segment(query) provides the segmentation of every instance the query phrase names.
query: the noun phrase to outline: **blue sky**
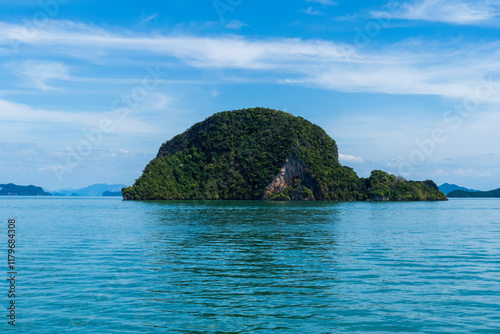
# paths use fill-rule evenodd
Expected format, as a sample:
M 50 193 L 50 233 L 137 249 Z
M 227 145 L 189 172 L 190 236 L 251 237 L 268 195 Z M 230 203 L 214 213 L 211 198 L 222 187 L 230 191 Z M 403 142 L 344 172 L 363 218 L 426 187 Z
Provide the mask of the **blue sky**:
M 300 0 L 273 3 L 258 0 L 172 1 L 113 1 L 76 0 L 0 1 L 0 134 L 0 183 L 35 184 L 50 190 L 70 187 L 77 188 L 100 182 L 132 184 L 163 142 L 216 112 L 258 106 L 280 109 L 305 118 L 323 127 L 339 146 L 341 163 L 354 168 L 360 176 L 367 176 L 372 169 L 380 169 L 415 180 L 432 179 L 439 184 L 447 182 L 484 190 L 500 188 L 500 1 L 435 0 L 385 1 Z

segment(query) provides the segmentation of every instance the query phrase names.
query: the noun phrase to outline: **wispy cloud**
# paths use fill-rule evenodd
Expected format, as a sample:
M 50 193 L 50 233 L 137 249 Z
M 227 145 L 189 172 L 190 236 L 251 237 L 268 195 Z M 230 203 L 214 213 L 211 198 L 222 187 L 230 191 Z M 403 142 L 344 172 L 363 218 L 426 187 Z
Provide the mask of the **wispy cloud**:
M 21 123 L 23 130 L 17 135 L 21 138 L 25 133 L 36 132 L 40 132 L 40 125 L 43 124 L 53 130 L 67 130 L 71 128 L 76 129 L 94 128 L 98 127 L 101 119 L 106 118 L 116 121 L 120 126 L 116 127 L 115 134 L 145 134 L 159 131 L 154 126 L 146 124 L 136 119 L 130 118 L 122 120 L 111 112 L 83 112 L 48 110 L 36 108 L 23 104 L 0 99 L 0 123 L 4 125 L 11 123 Z M 167 98 L 163 96 L 159 96 L 144 107 L 147 111 L 162 106 L 164 107 L 167 102 L 161 100 Z M 13 128 L 10 124 L 8 128 Z
M 153 15 L 150 15 L 141 19 L 141 23 L 143 24 L 156 19 L 160 15 L 156 14 L 151 14 Z
M 251 41 L 235 36 L 229 36 L 213 38 L 209 37 L 181 36 L 136 36 L 125 33 L 120 34 L 93 27 L 65 22 L 54 21 L 44 30 L 39 31 L 36 38 L 29 38 L 21 34 L 22 27 L 9 24 L 0 24 L 0 36 L 9 36 L 0 39 L 0 44 L 8 46 L 12 39 L 17 39 L 18 42 L 38 47 L 47 47 L 46 52 L 60 53 L 66 55 L 75 53 L 75 49 L 79 50 L 83 49 L 97 51 L 106 57 L 106 52 L 117 51 L 130 51 L 130 56 L 139 54 L 152 53 L 178 58 L 194 66 L 205 67 L 217 67 L 253 69 L 275 67 L 287 62 L 313 59 L 318 57 L 330 60 L 344 61 L 348 60 L 346 55 L 354 55 L 352 47 L 342 44 L 319 40 L 305 41 L 298 39 L 273 39 L 257 41 Z
M 302 9 L 301 12 L 310 15 L 322 15 L 324 14 L 320 11 L 315 9 L 311 6 L 310 6 L 306 9 Z
M 149 92 L 147 98 L 134 109 L 134 112 L 144 113 L 147 112 L 161 112 L 167 110 L 168 107 L 171 107 L 172 98 L 164 94 L 157 92 Z
M 314 16 L 324 15 L 324 12 L 320 11 L 319 9 L 309 5 L 307 9 L 302 9 L 301 12 L 310 15 L 316 15 Z M 320 4 L 318 5 L 328 6 L 332 6 L 337 5 L 337 2 L 330 0 L 306 0 L 306 2 Z
M 11 62 L 5 65 L 8 69 L 24 79 L 28 85 L 44 91 L 55 89 L 49 85 L 49 82 L 55 80 L 69 80 L 69 67 L 62 63 L 58 62 L 37 61 L 29 60 L 31 61 L 17 62 Z
M 311 2 L 318 3 L 324 5 L 332 6 L 337 4 L 337 2 L 330 0 L 306 0 L 307 2 Z
M 467 25 L 478 25 L 487 23 L 496 18 L 500 15 L 500 4 L 496 1 L 474 1 L 460 0 L 456 1 L 452 0 L 420 0 L 400 5 L 391 15 L 395 18 L 413 20 L 420 20 L 436 22 L 443 22 L 452 24 Z M 379 15 L 379 12 L 374 12 L 374 16 Z
M 245 23 L 237 20 L 231 20 L 233 21 L 229 21 L 226 25 L 225 23 L 225 27 L 229 29 L 238 30 L 245 26 L 249 26 Z
M 488 73 L 500 73 L 499 42 L 472 44 L 456 43 L 452 46 L 427 43 L 418 46 L 394 45 L 381 50 L 360 49 L 355 46 L 323 40 L 283 39 L 254 39 L 231 35 L 212 37 L 157 35 L 152 36 L 136 35 L 125 32 L 111 31 L 76 23 L 54 21 L 38 34 L 37 38 L 20 40 L 27 46 L 32 46 L 38 52 L 42 46 L 45 53 L 54 56 L 62 53 L 67 57 L 79 50 L 100 55 L 104 62 L 110 54 L 137 59 L 144 57 L 146 63 L 150 63 L 151 56 L 162 57 L 167 62 L 180 62 L 187 66 L 202 69 L 247 70 L 249 74 L 246 78 L 251 81 L 251 73 L 259 74 L 265 73 L 268 80 L 283 84 L 312 86 L 344 92 L 372 92 L 390 94 L 424 94 L 463 98 L 474 93 L 481 75 Z M 54 63 L 25 63 L 26 69 L 21 71 L 25 76 L 31 76 L 40 88 L 48 88 L 48 81 L 66 78 L 68 71 L 63 65 Z M 16 36 L 8 33 L 21 29 L 18 25 L 0 24 L 0 36 Z M 0 44 L 8 44 L 8 39 L 0 39 Z
M 339 161 L 345 163 L 356 163 L 360 164 L 364 163 L 364 159 L 360 157 L 352 156 L 354 155 L 349 155 L 339 154 Z
M 459 168 L 457 169 L 456 169 L 451 172 L 453 176 L 470 177 L 491 178 L 498 175 L 499 175 L 500 171 L 498 168 L 490 168 L 485 170 L 479 171 L 476 170 L 471 168 L 463 169 L 465 168 Z

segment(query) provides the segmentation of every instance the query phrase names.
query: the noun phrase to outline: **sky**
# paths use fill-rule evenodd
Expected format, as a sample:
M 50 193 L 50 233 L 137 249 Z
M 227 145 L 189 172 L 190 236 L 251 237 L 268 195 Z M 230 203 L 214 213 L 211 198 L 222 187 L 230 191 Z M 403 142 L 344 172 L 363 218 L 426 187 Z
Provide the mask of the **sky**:
M 438 185 L 446 182 L 480 190 L 500 188 L 500 0 L 416 0 L 400 1 L 294 0 L 273 2 L 258 0 L 166 0 L 162 1 L 48 0 L 0 1 L 0 183 L 33 184 L 48 190 L 83 187 L 96 183 L 132 184 L 165 141 L 219 111 L 256 107 L 279 109 L 307 119 L 323 128 L 338 144 L 341 164 L 352 167 L 363 178 L 373 170 L 379 169 L 414 180 L 433 179 Z

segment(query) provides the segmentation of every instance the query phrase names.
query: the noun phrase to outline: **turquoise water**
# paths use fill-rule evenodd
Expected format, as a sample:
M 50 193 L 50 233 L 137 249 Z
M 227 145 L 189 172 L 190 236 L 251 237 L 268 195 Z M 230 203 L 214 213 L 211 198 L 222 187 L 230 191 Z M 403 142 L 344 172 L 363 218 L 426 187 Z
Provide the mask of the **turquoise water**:
M 1 332 L 34 333 L 330 333 L 356 332 L 377 333 L 500 333 L 500 199 L 459 199 L 446 202 L 394 203 L 279 203 L 257 202 L 124 202 L 116 198 L 44 198 L 0 197 L 0 214 L 3 222 L 3 276 L 7 277 L 7 218 L 17 219 L 16 252 L 17 277 L 16 288 L 16 329 L 10 329 L 5 315 L 0 326 Z M 6 314 L 8 284 L 4 279 L 0 285 L 1 307 Z

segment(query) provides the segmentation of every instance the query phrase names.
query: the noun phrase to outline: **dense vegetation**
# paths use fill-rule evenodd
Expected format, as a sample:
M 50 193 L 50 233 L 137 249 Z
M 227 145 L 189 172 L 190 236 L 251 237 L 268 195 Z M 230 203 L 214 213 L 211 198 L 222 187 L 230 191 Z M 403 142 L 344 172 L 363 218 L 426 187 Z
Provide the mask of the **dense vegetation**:
M 488 191 L 480 191 L 470 192 L 461 190 L 457 190 L 453 191 L 448 194 L 448 197 L 469 198 L 500 198 L 500 187 L 499 189 Z
M 0 196 L 51 196 L 51 194 L 46 192 L 40 187 L 35 186 L 31 185 L 27 186 L 21 186 L 10 183 L 8 184 L 0 184 Z
M 193 126 L 185 132 L 176 136 L 162 145 L 156 158 L 147 165 L 143 173 L 132 187 L 124 188 L 122 192 L 125 199 L 162 199 L 166 200 L 181 199 L 271 199 L 286 200 L 290 199 L 341 200 L 348 201 L 387 198 L 394 200 L 423 200 L 446 199 L 431 180 L 426 183 L 408 182 L 382 172 L 376 171 L 369 179 L 360 179 L 351 168 L 340 166 L 336 143 L 320 127 L 302 118 L 280 111 L 261 108 L 253 108 L 234 111 L 220 112 Z M 300 175 L 278 193 L 267 194 L 266 190 L 270 183 L 280 171 L 287 157 L 300 161 Z
M 406 181 L 404 178 L 395 176 L 382 171 L 377 170 L 372 172 L 370 178 L 362 179 L 364 182 L 364 193 L 366 199 L 375 200 L 408 201 L 423 201 L 446 200 L 446 196 L 442 193 L 434 182 L 430 180 L 417 182 L 413 181 Z

